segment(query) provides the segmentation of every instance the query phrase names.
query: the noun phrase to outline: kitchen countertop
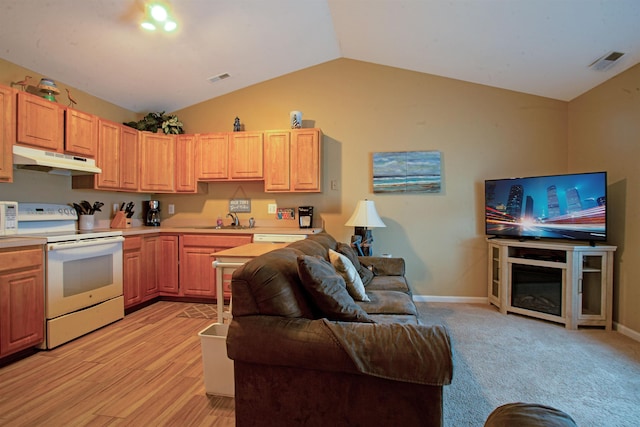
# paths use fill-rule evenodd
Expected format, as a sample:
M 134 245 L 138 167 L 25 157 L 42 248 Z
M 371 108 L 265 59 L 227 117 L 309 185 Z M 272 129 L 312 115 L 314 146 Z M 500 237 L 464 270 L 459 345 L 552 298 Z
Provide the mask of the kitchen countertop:
M 0 249 L 20 247 L 36 245 L 44 245 L 48 242 L 45 238 L 27 237 L 3 236 L 5 237 L 0 237 Z
M 155 227 L 141 226 L 122 229 L 118 229 L 126 236 L 143 234 L 164 233 L 178 233 L 201 234 L 282 234 L 303 235 L 316 234 L 321 232 L 322 228 L 310 228 L 304 229 L 288 227 L 260 227 L 237 229 L 223 229 L 211 228 L 204 226 L 206 228 L 195 226 L 182 226 L 178 227 L 166 226 Z

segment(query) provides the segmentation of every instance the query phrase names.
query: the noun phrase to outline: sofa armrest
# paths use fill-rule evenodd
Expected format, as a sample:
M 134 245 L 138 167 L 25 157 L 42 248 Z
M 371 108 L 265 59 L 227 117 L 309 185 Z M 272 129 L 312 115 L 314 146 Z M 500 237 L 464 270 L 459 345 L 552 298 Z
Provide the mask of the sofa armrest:
M 405 276 L 405 262 L 404 258 L 388 258 L 372 256 L 359 256 L 358 259 L 362 265 L 374 272 L 375 275 L 400 276 Z
M 453 370 L 452 353 L 449 337 L 444 327 L 436 326 L 393 324 L 375 324 L 351 322 L 336 322 L 325 319 L 312 320 L 299 318 L 284 318 L 272 316 L 245 316 L 232 319 L 227 338 L 227 352 L 230 359 L 250 363 L 301 368 L 325 371 L 362 374 L 399 381 L 430 385 L 450 384 Z

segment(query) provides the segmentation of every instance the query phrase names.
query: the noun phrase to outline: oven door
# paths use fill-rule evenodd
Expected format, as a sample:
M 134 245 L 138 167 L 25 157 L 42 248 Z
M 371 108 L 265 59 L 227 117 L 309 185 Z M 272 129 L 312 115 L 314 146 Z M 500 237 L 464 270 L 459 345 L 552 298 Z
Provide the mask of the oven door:
M 123 295 L 122 251 L 122 243 L 125 239 L 121 236 L 81 240 L 72 242 L 48 243 L 47 251 L 46 318 L 50 319 L 98 304 L 98 303 Z

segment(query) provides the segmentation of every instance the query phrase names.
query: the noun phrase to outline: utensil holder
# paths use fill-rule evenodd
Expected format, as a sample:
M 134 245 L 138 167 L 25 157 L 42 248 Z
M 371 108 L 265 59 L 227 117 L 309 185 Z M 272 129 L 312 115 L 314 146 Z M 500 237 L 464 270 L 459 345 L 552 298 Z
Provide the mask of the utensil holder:
M 82 230 L 91 230 L 94 228 L 95 220 L 95 216 L 93 215 L 80 215 L 79 218 L 79 229 Z
M 127 228 L 131 227 L 131 222 L 132 224 L 131 218 L 126 218 L 126 213 L 123 211 L 118 211 L 115 215 L 111 222 L 110 227 L 113 228 Z

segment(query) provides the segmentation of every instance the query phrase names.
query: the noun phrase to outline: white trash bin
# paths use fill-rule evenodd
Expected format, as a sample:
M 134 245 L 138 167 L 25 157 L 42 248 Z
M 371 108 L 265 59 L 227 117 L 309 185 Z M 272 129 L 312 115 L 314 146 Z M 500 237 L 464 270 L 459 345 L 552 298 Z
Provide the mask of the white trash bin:
M 226 340 L 229 324 L 214 323 L 200 332 L 202 355 L 205 388 L 207 394 L 229 396 L 233 397 L 235 389 L 234 384 L 234 368 L 233 361 L 227 357 Z

